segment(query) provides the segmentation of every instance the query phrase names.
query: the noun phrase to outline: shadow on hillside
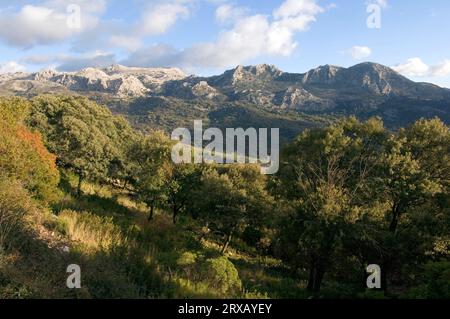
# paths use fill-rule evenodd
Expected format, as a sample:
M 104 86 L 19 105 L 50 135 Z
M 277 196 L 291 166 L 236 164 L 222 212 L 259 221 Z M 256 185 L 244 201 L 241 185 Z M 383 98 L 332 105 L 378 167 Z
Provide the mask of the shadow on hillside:
M 308 298 L 310 294 L 304 289 L 303 281 L 307 278 L 299 278 L 299 276 L 295 276 L 290 270 L 282 266 L 266 265 L 260 263 L 256 261 L 252 261 L 241 259 L 231 259 L 238 270 L 238 271 L 243 284 L 246 289 L 251 292 L 257 292 L 263 294 L 267 294 L 272 298 L 294 299 L 303 298 Z
M 0 299 L 45 298 L 70 299 L 141 298 L 169 298 L 174 297 L 177 286 L 169 281 L 153 261 L 145 258 L 146 254 L 137 247 L 119 247 L 109 250 L 88 251 L 74 243 L 68 252 L 63 249 L 63 243 L 58 244 L 55 239 L 47 240 L 38 235 L 35 230 L 23 229 L 14 235 L 21 237 L 20 244 L 12 246 L 5 252 L 0 255 Z M 74 264 L 79 265 L 81 270 L 81 289 L 68 289 L 66 283 L 69 275 L 66 271 L 68 266 Z
M 125 231 L 132 225 L 135 224 L 145 225 L 147 218 L 146 214 L 136 208 L 128 207 L 118 202 L 119 194 L 115 194 L 110 197 L 104 197 L 97 194 L 88 194 L 84 193 L 79 196 L 75 196 L 75 190 L 71 189 L 71 191 L 61 200 L 53 205 L 53 210 L 57 215 L 62 211 L 66 209 L 82 212 L 88 212 L 103 217 L 110 217 L 115 224 Z M 126 194 L 123 195 L 125 198 Z
M 0 299 L 47 298 L 76 298 L 76 293 L 66 288 L 66 268 L 71 261 L 68 255 L 58 248 L 52 247 L 50 243 L 40 238 L 38 234 L 35 230 L 27 229 L 20 229 L 15 232 L 14 237 L 21 239 L 11 246 L 2 254 L 0 254 Z

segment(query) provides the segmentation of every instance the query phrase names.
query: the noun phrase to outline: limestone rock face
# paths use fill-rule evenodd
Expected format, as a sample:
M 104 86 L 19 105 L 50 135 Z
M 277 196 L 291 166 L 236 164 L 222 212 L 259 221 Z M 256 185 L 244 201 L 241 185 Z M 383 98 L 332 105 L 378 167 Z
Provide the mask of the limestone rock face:
M 21 74 L 6 74 L 0 75 L 0 86 L 6 82 L 20 80 L 26 82 L 11 84 L 14 89 L 21 89 L 21 91 L 25 91 L 37 86 L 43 88 L 48 87 L 49 90 L 60 86 L 70 91 L 83 92 L 92 92 L 107 93 L 119 98 L 144 96 L 151 92 L 159 90 L 164 83 L 185 78 L 186 76 L 181 70 L 174 68 L 139 68 L 127 67 L 119 65 L 113 65 L 104 69 L 92 68 L 86 68 L 76 72 L 59 72 L 52 70 L 46 70 L 31 74 L 19 73 Z
M 309 71 L 304 75 L 302 82 L 305 84 L 332 84 L 336 82 L 336 78 L 338 73 L 342 68 L 330 65 L 325 65 Z
M 30 97 L 43 93 L 58 94 L 82 94 L 102 102 L 118 112 L 129 112 L 134 116 L 143 116 L 142 122 L 150 121 L 154 124 L 168 126 L 173 124 L 174 120 L 207 116 L 214 121 L 234 119 L 241 121 L 245 116 L 245 109 L 256 117 L 258 123 L 279 123 L 281 117 L 289 120 L 296 117 L 312 116 L 314 120 L 318 117 L 332 118 L 353 115 L 363 118 L 378 116 L 382 118 L 387 125 L 395 129 L 421 117 L 428 118 L 437 116 L 450 124 L 450 90 L 427 83 L 417 83 L 408 79 L 389 67 L 374 63 L 366 62 L 347 68 L 330 65 L 323 65 L 303 73 L 294 73 L 284 72 L 272 65 L 264 64 L 249 66 L 238 66 L 215 76 L 203 76 L 187 75 L 177 68 L 157 68 L 129 67 L 115 64 L 104 68 L 87 68 L 73 72 L 59 72 L 51 69 L 29 74 L 25 73 L 0 74 L 0 95 L 18 95 Z
M 200 81 L 199 83 L 195 84 L 192 88 L 192 93 L 197 97 L 201 97 L 209 99 L 213 99 L 217 97 L 219 95 L 218 91 L 214 88 L 208 85 L 209 84 L 205 81 Z

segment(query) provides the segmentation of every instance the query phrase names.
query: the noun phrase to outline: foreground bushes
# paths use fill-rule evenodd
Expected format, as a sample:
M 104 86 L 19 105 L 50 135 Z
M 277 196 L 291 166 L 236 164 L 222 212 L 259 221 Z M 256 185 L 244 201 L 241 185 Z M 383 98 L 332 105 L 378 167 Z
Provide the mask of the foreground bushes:
M 20 236 L 25 226 L 25 216 L 36 210 L 32 201 L 27 191 L 22 187 L 21 183 L 2 180 L 0 180 L 0 251 L 10 248 L 20 242 Z

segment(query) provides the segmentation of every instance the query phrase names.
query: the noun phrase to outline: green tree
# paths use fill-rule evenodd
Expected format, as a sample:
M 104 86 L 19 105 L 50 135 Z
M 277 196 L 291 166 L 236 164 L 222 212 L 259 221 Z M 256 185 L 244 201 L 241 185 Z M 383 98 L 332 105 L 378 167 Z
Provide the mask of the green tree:
M 170 166 L 171 142 L 162 132 L 156 132 L 148 136 L 143 136 L 130 146 L 128 156 L 130 163 L 135 163 L 133 168 L 134 178 L 134 185 L 142 201 L 145 202 L 150 209 L 149 220 L 153 219 L 154 213 L 156 207 L 162 207 L 167 200 L 167 185 L 169 178 L 167 174 L 167 167 Z
M 378 173 L 372 178 L 371 185 L 373 189 L 372 196 L 374 201 L 378 201 L 385 209 L 388 231 L 380 241 L 384 250 L 381 256 L 381 263 L 383 270 L 383 286 L 386 290 L 388 283 L 388 275 L 399 270 L 405 263 L 412 265 L 414 260 L 423 259 L 425 243 L 431 243 L 433 235 L 439 226 L 429 227 L 436 222 L 436 215 L 441 213 L 441 210 L 436 211 L 439 199 L 448 194 L 450 165 L 450 130 L 440 120 L 420 120 L 409 127 L 400 130 L 399 135 L 392 135 L 386 144 L 385 152 L 380 155 L 381 160 Z
M 230 243 L 233 236 L 239 231 L 249 224 L 256 225 L 265 222 L 273 206 L 272 198 L 266 190 L 267 180 L 266 176 L 261 174 L 258 166 L 254 165 L 222 165 L 214 167 L 210 167 L 203 172 L 201 180 L 201 186 L 196 193 L 195 207 L 195 211 L 199 216 L 207 225 L 224 234 L 224 241 L 220 252 L 225 253 Z
M 153 132 L 153 133 L 138 140 L 130 149 L 128 154 L 131 161 L 135 162 L 134 172 L 136 181 L 135 185 L 141 198 L 150 208 L 149 220 L 153 218 L 154 211 L 156 207 L 167 209 L 171 211 L 173 223 L 175 224 L 179 215 L 185 211 L 192 200 L 192 193 L 199 183 L 201 166 L 193 164 L 174 164 L 171 158 L 172 146 L 175 144 L 162 132 Z
M 283 151 L 278 193 L 288 201 L 288 209 L 282 222 L 284 226 L 280 234 L 285 258 L 296 266 L 303 266 L 309 268 L 308 290 L 317 293 L 320 289 L 325 274 L 335 263 L 349 233 L 356 234 L 356 228 L 364 226 L 363 220 L 372 218 L 373 210 L 371 198 L 370 178 L 376 170 L 387 134 L 380 120 L 374 118 L 362 124 L 354 118 L 348 118 L 324 129 L 307 130 Z
M 130 127 L 123 119 L 113 116 L 107 108 L 100 106 L 84 97 L 43 95 L 32 99 L 32 108 L 30 117 L 28 121 L 31 126 L 37 129 L 44 135 L 48 149 L 57 155 L 57 162 L 59 166 L 70 169 L 79 176 L 77 194 L 81 193 L 82 181 L 87 178 L 94 179 L 107 179 L 109 170 L 114 163 L 120 168 L 124 167 L 125 160 L 123 146 L 132 135 Z

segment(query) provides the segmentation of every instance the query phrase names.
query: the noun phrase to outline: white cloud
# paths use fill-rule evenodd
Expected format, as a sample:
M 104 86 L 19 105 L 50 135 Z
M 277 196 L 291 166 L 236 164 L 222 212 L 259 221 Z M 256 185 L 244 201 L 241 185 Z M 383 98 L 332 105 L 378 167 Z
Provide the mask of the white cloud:
M 278 8 L 273 12 L 272 17 L 261 15 L 244 16 L 237 19 L 232 28 L 222 32 L 216 42 L 201 44 L 197 45 L 186 51 L 187 59 L 194 65 L 213 67 L 224 67 L 238 64 L 261 55 L 289 56 L 295 50 L 298 44 L 295 40 L 295 33 L 308 30 L 310 24 L 316 21 L 316 15 L 324 11 L 321 7 L 317 5 L 315 0 L 287 0 Z
M 405 63 L 397 65 L 392 68 L 396 71 L 406 76 L 417 77 L 443 77 L 450 76 L 450 60 L 445 60 L 435 65 L 426 65 L 420 58 L 417 57 L 408 59 Z
M 132 25 L 117 24 L 113 25 L 106 25 L 107 30 L 103 33 L 108 35 L 108 41 L 104 44 L 111 46 L 125 49 L 129 51 L 134 52 L 141 48 L 145 38 L 163 34 L 169 31 L 179 20 L 188 18 L 190 15 L 196 0 L 175 0 L 163 1 L 159 0 L 145 7 L 138 22 Z
M 19 63 L 36 66 L 40 66 L 44 69 L 54 69 L 60 71 L 65 71 L 69 72 L 76 71 L 89 67 L 98 67 L 100 68 L 109 66 L 118 62 L 114 53 L 98 50 L 79 54 L 70 54 L 60 53 L 41 55 L 32 55 L 24 57 L 18 61 Z
M 295 39 L 296 33 L 308 30 L 309 26 L 315 21 L 318 14 L 324 11 L 314 0 L 287 0 L 269 16 L 265 15 L 233 15 L 233 12 L 244 12 L 242 8 L 229 7 L 219 10 L 219 16 L 222 21 L 232 17 L 234 20 L 231 26 L 221 31 L 215 42 L 199 43 L 183 50 L 177 51 L 172 48 L 164 47 L 168 54 L 165 58 L 159 54 L 162 46 L 156 47 L 144 48 L 129 57 L 126 63 L 131 64 L 138 59 L 144 65 L 150 66 L 160 62 L 162 66 L 172 65 L 177 66 L 189 71 L 196 68 L 218 68 L 234 66 L 260 56 L 268 55 L 277 56 L 290 56 L 299 45 Z
M 314 18 L 317 13 L 323 12 L 323 8 L 317 5 L 316 1 L 308 0 L 286 0 L 281 6 L 274 11 L 273 16 L 277 19 L 297 18 L 299 17 Z
M 432 75 L 438 77 L 442 77 L 449 76 L 450 74 L 450 60 L 448 59 L 447 59 L 442 62 L 438 64 L 431 67 L 431 71 Z
M 393 67 L 392 68 L 399 73 L 406 76 L 417 77 L 422 77 L 429 76 L 430 74 L 430 67 L 426 64 L 420 59 L 420 58 L 416 57 L 415 58 L 411 58 L 406 61 L 405 63 L 397 65 Z
M 24 48 L 28 48 L 36 45 L 56 43 L 95 27 L 99 21 L 98 16 L 105 8 L 105 0 L 96 0 L 92 1 L 82 0 L 49 0 L 36 5 L 24 5 L 20 9 L 16 10 L 9 8 L 0 12 L 0 39 L 13 46 Z M 79 5 L 82 13 L 79 28 L 71 28 L 68 22 L 72 14 L 67 12 L 69 4 Z
M 367 58 L 371 56 L 372 52 L 372 51 L 369 47 L 363 46 L 354 46 L 348 51 L 351 56 L 354 60 L 362 60 Z
M 190 13 L 189 6 L 188 8 L 189 2 L 170 2 L 168 3 L 159 3 L 155 5 L 148 7 L 144 12 L 140 23 L 138 29 L 138 33 L 144 36 L 155 35 L 162 34 L 166 32 L 180 19 L 188 17 Z
M 45 55 L 41 54 L 43 55 L 32 55 L 24 57 L 19 60 L 20 63 L 36 65 L 39 65 L 48 64 L 52 62 L 53 57 L 49 55 Z
M 88 53 L 76 56 L 69 56 L 65 55 L 56 57 L 55 62 L 57 65 L 56 69 L 60 71 L 77 71 L 87 67 L 95 67 L 100 68 L 109 66 L 116 63 L 116 58 L 113 53 L 99 52 L 94 52 L 92 53 Z
M 142 46 L 142 42 L 140 38 L 138 37 L 132 36 L 118 35 L 114 35 L 110 37 L 110 41 L 109 42 L 112 46 L 117 47 L 121 47 L 133 52 L 134 51 L 138 50 Z
M 26 71 L 26 67 L 14 61 L 8 61 L 10 62 L 0 63 L 0 74 L 9 73 L 24 72 Z
M 217 8 L 215 13 L 216 19 L 219 23 L 228 23 L 236 21 L 236 20 L 241 18 L 246 15 L 249 10 L 247 9 L 249 8 L 240 7 L 236 7 L 230 4 L 222 4 Z
M 178 51 L 174 48 L 168 45 L 160 44 L 140 49 L 133 53 L 126 59 L 119 63 L 129 66 L 152 67 L 168 67 L 180 65 L 181 58 L 182 52 Z
M 290 56 L 298 46 L 296 34 L 307 31 L 318 15 L 326 10 L 318 5 L 316 0 L 286 0 L 270 14 L 250 14 L 249 8 L 234 6 L 223 0 L 217 3 L 216 18 L 222 25 L 222 29 L 214 41 L 198 43 L 181 50 L 163 44 L 146 47 L 142 47 L 149 37 L 166 33 L 179 21 L 192 15 L 197 0 L 156 0 L 142 10 L 141 18 L 136 23 L 114 20 L 99 20 L 106 7 L 107 0 L 42 0 L 33 6 L 24 6 L 14 11 L 0 11 L 0 38 L 15 46 L 25 48 L 37 45 L 59 43 L 70 38 L 70 50 L 77 55 L 58 56 L 47 59 L 37 56 L 30 56 L 26 64 L 48 64 L 52 63 L 62 70 L 73 70 L 91 65 L 100 66 L 115 62 L 116 57 L 112 54 L 94 54 L 88 53 L 98 49 L 108 51 L 112 48 L 123 48 L 132 53 L 122 62 L 129 65 L 156 66 L 176 66 L 192 71 L 199 68 L 218 68 L 229 67 L 244 63 L 258 57 L 271 56 Z M 66 6 L 70 3 L 79 4 L 83 11 L 83 30 L 71 30 L 66 23 Z M 88 12 L 86 24 L 84 12 Z M 19 32 L 10 32 L 12 27 Z

